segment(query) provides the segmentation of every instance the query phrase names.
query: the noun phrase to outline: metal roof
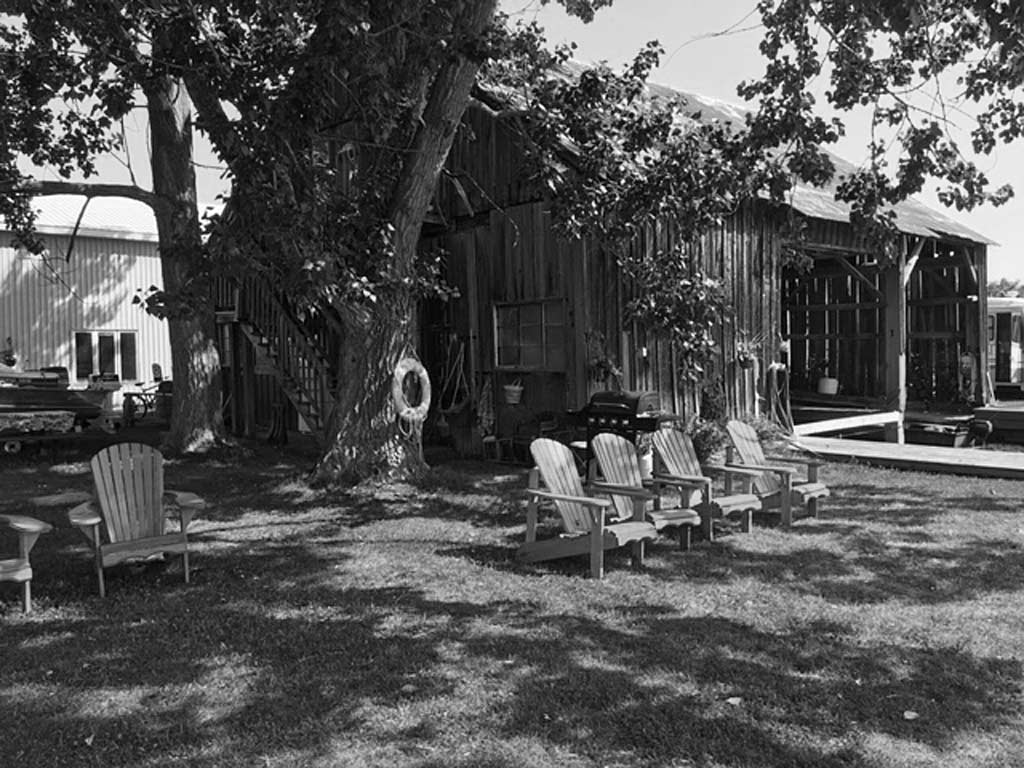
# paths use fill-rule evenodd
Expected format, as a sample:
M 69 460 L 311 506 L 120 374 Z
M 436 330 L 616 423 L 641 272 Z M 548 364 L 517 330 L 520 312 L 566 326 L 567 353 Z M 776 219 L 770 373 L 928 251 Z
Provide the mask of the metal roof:
M 57 235 L 71 235 L 80 214 L 82 218 L 78 231 L 78 236 L 150 242 L 157 242 L 157 229 L 154 214 L 148 205 L 132 199 L 115 197 L 98 197 L 89 199 L 79 195 L 53 195 L 34 198 L 32 205 L 37 215 L 37 230 L 40 234 Z M 81 209 L 88 199 L 84 214 Z
M 996 242 L 913 198 L 910 198 L 892 207 L 896 214 L 896 226 L 904 233 L 944 239 L 960 239 L 993 246 Z M 787 200 L 788 204 L 801 213 L 810 217 L 846 223 L 850 221 L 851 205 L 835 199 L 835 183 L 827 187 L 817 187 L 798 182 L 793 188 Z M 742 125 L 749 110 L 737 105 L 656 84 L 648 84 L 651 95 L 662 98 L 683 97 L 690 111 L 699 112 L 701 121 L 714 121 Z M 857 169 L 852 163 L 829 152 L 838 176 L 853 173 Z

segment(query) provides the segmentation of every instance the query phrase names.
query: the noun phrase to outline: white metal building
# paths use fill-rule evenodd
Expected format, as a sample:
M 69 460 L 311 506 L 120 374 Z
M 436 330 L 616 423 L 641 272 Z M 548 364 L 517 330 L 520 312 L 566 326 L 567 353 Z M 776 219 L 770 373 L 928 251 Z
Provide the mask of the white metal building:
M 166 323 L 148 314 L 132 298 L 144 296 L 150 287 L 163 285 L 158 253 L 156 223 L 149 206 L 125 198 L 95 198 L 81 211 L 86 198 L 74 196 L 54 196 L 36 198 L 37 228 L 48 249 L 40 256 L 14 247 L 12 234 L 0 227 L 0 348 L 10 336 L 21 369 L 66 366 L 72 387 L 84 387 L 92 373 L 115 373 L 126 388 L 152 381 L 154 362 L 169 374 L 172 365 Z M 81 213 L 82 218 L 72 246 L 71 234 Z M 120 405 L 120 396 L 115 392 L 114 405 Z

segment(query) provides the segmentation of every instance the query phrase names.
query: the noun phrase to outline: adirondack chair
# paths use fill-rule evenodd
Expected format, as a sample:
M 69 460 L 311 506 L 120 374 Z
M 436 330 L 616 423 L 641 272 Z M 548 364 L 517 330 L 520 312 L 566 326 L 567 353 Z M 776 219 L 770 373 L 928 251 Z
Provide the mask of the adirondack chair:
M 817 517 L 819 499 L 830 496 L 830 489 L 818 480 L 818 468 L 822 463 L 812 460 L 775 457 L 770 461 L 765 456 L 761 444 L 753 427 L 737 420 L 729 420 L 726 429 L 732 444 L 727 450 L 727 467 L 736 471 L 746 471 L 752 474 L 752 491 L 758 496 L 765 510 L 779 509 L 782 526 L 787 527 L 793 523 L 793 505 L 805 509 L 807 516 Z M 779 461 L 804 464 L 806 468 L 806 479 L 795 479 L 799 471 L 795 466 L 779 465 Z
M 30 517 L 18 515 L 0 515 L 0 525 L 10 529 L 18 535 L 18 553 L 17 557 L 0 560 L 0 581 L 22 582 L 22 608 L 25 613 L 31 612 L 31 582 L 33 572 L 29 559 L 29 555 L 39 536 L 52 530 L 51 525 Z
M 91 460 L 96 497 L 69 510 L 69 521 L 86 536 L 93 548 L 100 595 L 105 597 L 104 569 L 122 562 L 145 559 L 166 553 L 180 553 L 183 557 L 185 583 L 189 581 L 187 528 L 195 512 L 205 507 L 205 501 L 192 493 L 164 489 L 163 458 L 159 451 L 147 445 L 136 443 L 119 443 L 99 451 Z M 179 530 L 168 533 L 166 520 L 176 516 L 180 522 Z
M 632 509 L 626 518 L 609 521 L 605 516 L 614 516 L 615 509 L 610 499 L 588 496 L 584 491 L 573 456 L 568 446 L 548 438 L 537 438 L 530 444 L 530 453 L 536 465 L 529 474 L 527 523 L 525 541 L 518 549 L 517 558 L 524 562 L 535 562 L 590 553 L 590 576 L 599 579 L 604 577 L 604 551 L 631 544 L 633 568 L 642 568 L 645 541 L 656 538 L 656 528 L 643 520 L 643 508 L 639 505 Z M 552 503 L 559 514 L 563 531 L 553 538 L 538 540 L 537 533 L 540 504 L 546 501 Z
M 627 499 L 620 495 L 623 489 L 630 489 L 633 504 L 640 503 L 646 507 L 648 501 L 653 502 L 653 509 L 646 510 L 646 517 L 660 533 L 671 528 L 677 532 L 680 549 L 690 549 L 692 528 L 701 522 L 699 514 L 688 506 L 690 491 L 707 487 L 707 478 L 657 474 L 650 479 L 653 490 L 645 489 L 635 445 L 624 437 L 613 433 L 603 432 L 594 436 L 590 444 L 605 482 L 591 483 L 593 489 L 617 493 L 611 497 L 620 516 L 627 512 Z M 679 488 L 682 505 L 666 509 L 662 509 L 662 491 L 666 486 Z
M 753 513 L 762 509 L 761 500 L 753 493 L 743 493 L 715 496 L 713 492 L 712 475 L 731 474 L 731 470 L 723 466 L 701 465 L 690 437 L 680 429 L 662 428 L 653 433 L 652 440 L 657 460 L 656 469 L 659 473 L 683 478 L 702 483 L 701 497 L 694 507 L 700 516 L 702 533 L 709 542 L 714 539 L 714 520 L 739 516 L 742 532 L 750 532 Z

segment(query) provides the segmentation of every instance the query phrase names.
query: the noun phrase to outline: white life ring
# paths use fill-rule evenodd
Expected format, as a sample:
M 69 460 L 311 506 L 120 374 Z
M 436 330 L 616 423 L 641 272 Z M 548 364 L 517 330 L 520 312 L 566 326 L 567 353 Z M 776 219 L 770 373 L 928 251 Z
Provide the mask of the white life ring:
M 429 411 L 431 396 L 431 385 L 427 371 L 417 359 L 410 357 L 404 357 L 397 365 L 394 372 L 392 382 L 392 397 L 400 418 L 412 422 L 421 422 L 425 420 Z M 406 376 L 411 373 L 418 377 L 421 394 L 420 402 L 414 406 L 406 400 L 404 384 Z
M 13 455 L 19 453 L 22 447 L 22 442 L 18 440 L 7 440 L 3 442 L 3 452 L 9 455 Z

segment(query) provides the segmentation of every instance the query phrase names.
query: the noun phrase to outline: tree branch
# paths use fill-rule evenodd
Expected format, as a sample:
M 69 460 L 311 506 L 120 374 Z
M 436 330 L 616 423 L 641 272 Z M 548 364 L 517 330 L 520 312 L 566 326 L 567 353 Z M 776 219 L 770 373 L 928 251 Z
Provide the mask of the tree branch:
M 154 209 L 159 203 L 158 196 L 135 185 L 127 184 L 94 183 L 48 180 L 28 180 L 9 184 L 0 184 L 0 193 L 25 193 L 34 196 L 49 196 L 66 194 L 84 196 L 90 199 L 100 197 L 122 197 L 142 202 Z

